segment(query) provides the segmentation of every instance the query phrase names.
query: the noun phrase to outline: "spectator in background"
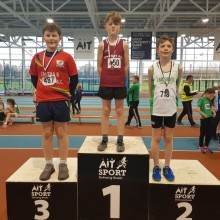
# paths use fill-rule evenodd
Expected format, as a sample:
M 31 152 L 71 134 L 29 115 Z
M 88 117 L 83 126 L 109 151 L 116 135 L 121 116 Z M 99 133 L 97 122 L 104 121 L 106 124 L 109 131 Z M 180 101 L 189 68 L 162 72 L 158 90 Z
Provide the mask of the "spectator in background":
M 82 97 L 82 90 L 83 92 L 82 87 L 80 84 L 78 84 L 75 91 L 75 105 L 78 105 L 78 110 L 77 114 L 80 114 L 81 112 L 81 104 L 80 104 Z
M 200 127 L 194 122 L 192 114 L 192 104 L 193 96 L 199 93 L 197 92 L 199 91 L 192 91 L 192 87 L 193 77 L 192 75 L 188 75 L 186 78 L 186 81 L 183 83 L 182 88 L 182 98 L 183 110 L 179 116 L 177 120 L 177 124 L 179 125 L 183 125 L 182 120 L 185 115 L 189 116 L 188 117 L 188 119 L 192 127 Z
M 6 105 L 4 102 L 3 98 L 0 97 L 0 121 L 3 122 L 5 118 L 5 114 L 4 113 Z
M 196 111 L 200 113 L 201 116 L 200 121 L 200 128 L 199 145 L 199 149 L 201 153 L 207 153 L 205 152 L 213 153 L 213 152 L 209 145 L 212 137 L 212 121 L 216 114 L 215 110 L 211 103 L 211 101 L 214 97 L 215 93 L 215 90 L 212 88 L 207 88 L 202 97 L 198 100 L 196 108 Z
M 125 127 L 130 127 L 130 123 L 133 117 L 135 118 L 136 122 L 136 127 L 138 128 L 142 128 L 142 124 L 141 123 L 139 114 L 138 110 L 139 100 L 139 92 L 140 88 L 139 81 L 139 76 L 133 76 L 132 79 L 133 85 L 128 89 L 127 94 L 127 103 L 129 107 L 129 113 L 127 121 L 125 124 Z
M 4 111 L 5 116 L 6 118 L 5 117 L 5 122 L 3 124 L 2 128 L 7 128 L 7 125 L 12 125 L 13 123 L 12 119 L 10 118 L 13 117 L 18 117 L 18 116 L 20 112 L 18 105 L 16 104 L 14 99 L 9 98 L 8 100 L 7 98 L 7 105 Z

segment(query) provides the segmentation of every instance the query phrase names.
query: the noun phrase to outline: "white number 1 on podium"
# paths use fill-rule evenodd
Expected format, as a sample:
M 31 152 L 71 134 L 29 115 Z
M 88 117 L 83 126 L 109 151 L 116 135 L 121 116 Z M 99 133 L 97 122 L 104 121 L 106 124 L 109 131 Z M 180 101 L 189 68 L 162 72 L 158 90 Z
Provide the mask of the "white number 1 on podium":
M 110 195 L 110 218 L 115 218 L 119 219 L 120 217 L 120 185 L 112 185 L 102 189 L 103 195 L 104 196 L 111 194 Z

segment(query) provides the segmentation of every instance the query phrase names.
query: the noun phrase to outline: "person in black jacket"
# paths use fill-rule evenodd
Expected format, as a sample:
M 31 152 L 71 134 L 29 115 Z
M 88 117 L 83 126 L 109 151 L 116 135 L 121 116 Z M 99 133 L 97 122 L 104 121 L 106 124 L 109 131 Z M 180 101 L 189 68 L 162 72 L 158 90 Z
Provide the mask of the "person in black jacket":
M 193 96 L 199 93 L 197 92 L 199 91 L 192 91 L 191 85 L 193 81 L 193 77 L 192 75 L 188 75 L 186 78 L 186 81 L 183 83 L 182 88 L 182 98 L 183 110 L 179 116 L 177 120 L 177 124 L 179 125 L 183 125 L 182 120 L 183 118 L 187 113 L 188 119 L 192 127 L 200 127 L 194 122 L 192 114 L 192 104 Z

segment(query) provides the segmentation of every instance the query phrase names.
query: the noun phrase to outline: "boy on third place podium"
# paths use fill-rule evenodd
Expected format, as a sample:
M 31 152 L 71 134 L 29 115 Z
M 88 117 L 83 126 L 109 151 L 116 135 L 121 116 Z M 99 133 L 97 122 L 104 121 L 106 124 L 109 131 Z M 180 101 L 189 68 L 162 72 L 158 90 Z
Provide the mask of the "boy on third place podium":
M 46 50 L 35 54 L 32 60 L 29 72 L 31 75 L 31 79 L 33 84 L 36 89 L 36 102 L 38 103 L 36 107 L 36 114 L 42 126 L 42 143 L 44 155 L 46 162 L 45 168 L 44 169 L 40 176 L 40 180 L 44 181 L 48 180 L 55 171 L 53 163 L 53 138 L 54 130 L 57 137 L 60 157 L 58 180 L 64 180 L 69 178 L 69 171 L 67 165 L 67 161 L 69 142 L 67 132 L 67 122 L 70 121 L 70 111 L 69 102 L 72 93 L 73 95 L 78 81 L 78 74 L 75 62 L 71 55 L 58 48 L 59 43 L 61 39 L 61 28 L 55 23 L 46 23 L 43 28 L 43 39 L 46 44 Z

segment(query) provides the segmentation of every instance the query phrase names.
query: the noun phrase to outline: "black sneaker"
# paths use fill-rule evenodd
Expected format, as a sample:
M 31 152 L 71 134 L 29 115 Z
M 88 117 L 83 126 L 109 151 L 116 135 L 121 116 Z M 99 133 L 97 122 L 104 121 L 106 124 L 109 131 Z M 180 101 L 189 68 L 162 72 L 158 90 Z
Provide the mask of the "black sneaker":
M 126 127 L 130 127 L 130 126 L 126 121 L 125 126 Z
M 117 141 L 117 149 L 116 147 L 117 152 L 121 152 L 125 151 L 125 147 L 123 141 Z
M 54 165 L 52 164 L 46 164 L 44 169 L 39 178 L 41 181 L 45 181 L 49 179 L 50 179 L 51 175 L 55 172 Z
M 194 125 L 191 125 L 191 127 L 196 127 L 196 128 L 200 127 L 200 126 L 196 124 L 192 124 Z
M 102 140 L 102 142 L 98 145 L 97 150 L 100 151 L 104 151 L 107 147 L 108 142 L 104 140 Z
M 182 125 L 183 126 L 184 125 L 181 121 L 177 121 L 176 124 L 178 125 Z
M 60 166 L 59 167 L 58 180 L 64 180 L 69 178 L 69 171 L 67 165 L 68 164 L 62 163 L 58 165 Z

